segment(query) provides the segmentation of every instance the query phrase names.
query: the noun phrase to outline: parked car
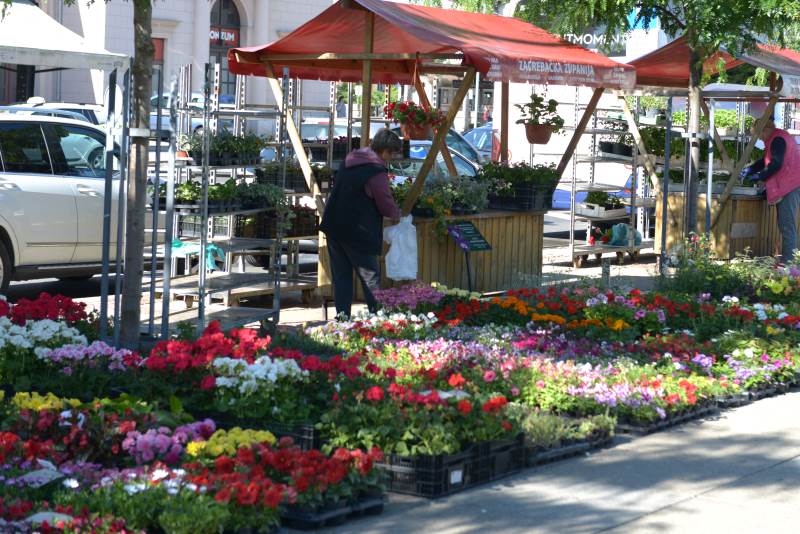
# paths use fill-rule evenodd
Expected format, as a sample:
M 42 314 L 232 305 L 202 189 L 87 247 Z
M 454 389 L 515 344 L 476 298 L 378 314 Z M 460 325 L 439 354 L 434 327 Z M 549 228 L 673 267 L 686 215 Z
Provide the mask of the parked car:
M 11 280 L 43 278 L 75 279 L 89 277 L 101 271 L 103 213 L 106 167 L 105 147 L 106 135 L 103 130 L 85 121 L 35 115 L 0 114 L 0 292 L 5 292 Z M 111 256 L 116 254 L 116 202 L 119 183 L 118 158 L 114 157 L 114 173 L 112 207 Z
M 432 141 L 410 141 L 410 158 L 391 161 L 389 165 L 390 172 L 398 176 L 415 178 L 417 175 L 432 145 Z M 458 174 L 474 178 L 477 177 L 480 167 L 475 163 L 457 151 L 449 149 Z M 436 176 L 449 176 L 450 172 L 441 153 L 437 154 L 436 163 L 431 171 L 431 175 Z
M 327 141 L 329 129 L 329 119 L 310 119 L 300 124 L 300 136 L 307 141 Z M 477 164 L 482 161 L 477 149 L 455 130 L 451 128 L 448 133 L 446 140 L 448 147 L 457 151 L 463 156 Z M 347 121 L 336 119 L 334 123 L 334 138 L 347 137 Z M 327 149 L 312 149 L 312 159 L 321 161 L 327 158 Z M 386 127 L 385 123 L 373 122 L 370 128 L 370 136 L 374 136 L 380 129 Z M 353 123 L 351 131 L 353 137 L 360 137 L 361 133 L 360 123 Z M 389 129 L 401 136 L 400 126 L 393 125 Z
M 96 125 L 105 123 L 106 119 L 103 106 L 96 104 L 58 102 L 47 102 L 43 97 L 32 97 L 20 106 L 28 107 L 66 111 L 76 113 L 83 116 L 89 122 Z
M 89 120 L 83 115 L 77 112 L 57 109 L 31 107 L 23 105 L 13 105 L 11 106 L 4 106 L 0 107 L 0 113 L 9 114 L 13 114 L 19 116 L 29 116 L 56 117 L 65 118 L 89 123 Z
M 492 121 L 473 129 L 463 135 L 464 138 L 475 147 L 478 152 L 481 162 L 485 162 L 492 161 L 493 157 L 493 141 L 495 137 L 492 127 Z

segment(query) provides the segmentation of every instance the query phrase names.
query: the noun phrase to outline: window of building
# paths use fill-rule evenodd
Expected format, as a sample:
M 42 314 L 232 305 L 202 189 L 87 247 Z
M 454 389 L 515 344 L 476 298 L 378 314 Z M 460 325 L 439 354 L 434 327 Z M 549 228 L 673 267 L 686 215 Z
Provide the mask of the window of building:
M 7 123 L 0 123 L 0 153 L 2 153 L 4 168 L 5 172 L 52 174 L 52 170 L 44 138 L 40 125 L 35 123 Z
M 239 46 L 240 42 L 241 19 L 237 8 L 233 0 L 216 0 L 211 11 L 210 44 L 210 61 L 219 63 L 221 70 L 220 81 L 221 101 L 232 101 L 234 97 L 236 88 L 236 75 L 229 72 L 227 60 L 227 53 L 230 48 Z
M 154 53 L 152 75 L 152 94 L 156 96 L 159 92 L 158 80 L 159 72 L 163 78 L 164 70 L 165 39 L 161 38 L 153 38 L 152 40 L 154 47 Z M 166 82 L 162 81 L 162 85 Z

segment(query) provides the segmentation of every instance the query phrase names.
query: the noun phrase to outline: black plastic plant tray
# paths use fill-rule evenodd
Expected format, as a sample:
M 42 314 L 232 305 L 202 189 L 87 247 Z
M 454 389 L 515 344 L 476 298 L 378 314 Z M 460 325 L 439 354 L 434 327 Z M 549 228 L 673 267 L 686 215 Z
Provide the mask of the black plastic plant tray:
M 659 431 L 693 420 L 706 416 L 717 411 L 716 405 L 710 405 L 696 408 L 679 414 L 670 415 L 666 419 L 658 421 L 648 425 L 640 425 L 634 424 L 618 423 L 616 427 L 616 432 L 621 433 L 639 435 L 644 435 Z
M 436 498 L 452 494 L 486 481 L 486 476 L 478 476 L 480 459 L 477 446 L 473 446 L 457 454 L 429 456 L 416 456 L 412 457 L 395 455 L 387 457 L 386 462 L 377 465 L 384 472 L 388 489 L 392 492 L 430 498 Z
M 610 445 L 613 441 L 613 435 L 608 437 L 591 441 L 586 441 L 546 450 L 530 448 L 526 448 L 526 466 L 531 467 L 561 460 L 576 456 L 584 453 Z

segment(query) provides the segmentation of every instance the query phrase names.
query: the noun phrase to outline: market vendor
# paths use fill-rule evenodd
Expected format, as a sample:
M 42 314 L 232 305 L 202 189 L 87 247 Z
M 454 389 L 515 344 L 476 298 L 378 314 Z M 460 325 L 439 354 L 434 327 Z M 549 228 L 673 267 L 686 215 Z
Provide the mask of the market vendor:
M 760 135 L 765 145 L 765 157 L 742 170 L 742 176 L 752 181 L 764 181 L 768 204 L 777 204 L 778 227 L 781 234 L 781 261 L 786 263 L 791 260 L 797 247 L 797 221 L 800 208 L 800 148 L 792 135 L 781 129 L 776 128 L 774 122 L 768 121 Z
M 353 270 L 361 281 L 369 311 L 376 312 L 377 304 L 373 292 L 380 286 L 380 270 L 378 256 L 382 253 L 384 216 L 398 222 L 401 213 L 392 196 L 389 183 L 387 162 L 402 155 L 402 143 L 399 137 L 388 129 L 381 129 L 373 138 L 370 147 L 355 150 L 347 156 L 342 168 L 337 172 L 331 194 L 326 204 L 320 228 L 326 234 L 328 251 L 331 263 L 334 298 L 337 313 L 350 317 L 353 292 Z

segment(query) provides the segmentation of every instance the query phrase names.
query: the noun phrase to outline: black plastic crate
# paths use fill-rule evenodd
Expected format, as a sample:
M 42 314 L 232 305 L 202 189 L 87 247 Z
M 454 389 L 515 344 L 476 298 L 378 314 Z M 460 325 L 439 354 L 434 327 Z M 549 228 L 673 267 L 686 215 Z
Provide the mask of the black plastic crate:
M 263 426 L 278 438 L 289 437 L 293 439 L 294 443 L 303 450 L 319 449 L 324 443 L 320 433 L 313 424 L 308 423 L 296 424 L 288 424 L 267 422 Z
M 429 498 L 436 498 L 461 491 L 487 480 L 479 475 L 480 465 L 479 447 L 475 445 L 460 453 L 447 455 L 426 456 L 422 455 L 413 457 L 394 455 L 387 457 L 387 462 L 377 466 L 385 472 L 388 491 Z
M 525 465 L 525 457 L 524 434 L 519 434 L 516 439 L 510 440 L 494 441 L 489 443 L 489 449 L 490 469 L 489 480 L 494 480 L 520 471 Z
M 184 216 L 179 219 L 179 237 L 198 238 L 202 235 L 204 228 L 199 216 Z M 228 229 L 227 218 L 223 217 L 213 217 L 213 235 L 227 235 Z
M 547 211 L 551 208 L 554 189 L 549 186 L 543 186 L 526 183 L 514 185 L 516 202 L 520 210 L 529 211 Z

